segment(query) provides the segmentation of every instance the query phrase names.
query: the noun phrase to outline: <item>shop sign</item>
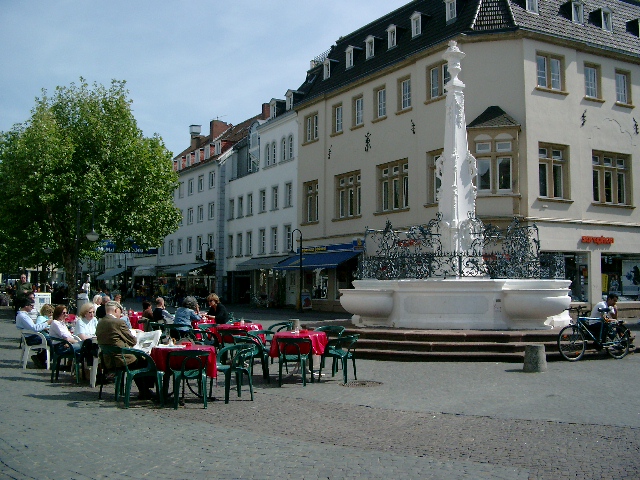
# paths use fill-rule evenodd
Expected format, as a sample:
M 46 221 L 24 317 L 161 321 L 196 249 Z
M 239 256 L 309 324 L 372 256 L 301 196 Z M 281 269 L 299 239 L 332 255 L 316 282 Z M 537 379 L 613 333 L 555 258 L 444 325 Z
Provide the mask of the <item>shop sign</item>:
M 582 236 L 581 238 L 581 242 L 584 243 L 605 244 L 613 244 L 614 242 L 614 238 L 612 237 L 606 237 L 602 236 L 598 237 L 590 236 Z

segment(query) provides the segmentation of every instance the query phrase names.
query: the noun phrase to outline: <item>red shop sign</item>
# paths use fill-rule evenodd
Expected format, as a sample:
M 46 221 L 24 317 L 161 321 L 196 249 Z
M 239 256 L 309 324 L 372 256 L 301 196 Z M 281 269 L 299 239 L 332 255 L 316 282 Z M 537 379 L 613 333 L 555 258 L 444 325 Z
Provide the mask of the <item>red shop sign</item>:
M 614 242 L 614 238 L 612 237 L 606 237 L 602 236 L 598 237 L 590 236 L 582 236 L 581 238 L 581 242 L 584 243 L 606 244 L 613 244 Z

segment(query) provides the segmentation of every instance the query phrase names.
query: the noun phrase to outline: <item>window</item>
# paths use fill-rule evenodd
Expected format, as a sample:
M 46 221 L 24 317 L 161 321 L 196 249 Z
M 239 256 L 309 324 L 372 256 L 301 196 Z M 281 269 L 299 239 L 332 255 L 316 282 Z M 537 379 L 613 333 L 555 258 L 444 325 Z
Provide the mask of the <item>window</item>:
M 594 152 L 592 154 L 593 178 L 593 202 L 622 205 L 630 205 L 630 170 L 631 162 L 629 157 L 621 154 L 605 152 Z
M 166 255 L 165 250 L 165 242 L 163 242 L 160 248 L 160 254 L 161 256 L 165 256 Z
M 272 163 L 275 164 L 277 160 L 277 156 L 276 153 L 277 151 L 276 146 L 276 142 L 274 141 L 271 146 L 272 148 Z
M 378 166 L 379 188 L 379 203 L 378 207 L 380 211 L 390 211 L 408 208 L 408 163 L 406 159 Z
M 253 195 L 252 193 L 248 193 L 247 196 L 247 216 L 249 216 L 253 215 Z
M 215 171 L 210 171 L 209 174 L 209 188 L 215 188 Z
M 188 182 L 188 195 L 193 195 L 194 191 L 194 179 L 189 179 Z
M 204 189 L 204 175 L 199 175 L 198 178 L 198 192 L 202 192 Z
M 397 36 L 396 27 L 395 25 L 391 25 L 387 28 L 388 42 L 388 49 L 390 49 L 396 47 L 397 43 Z
M 278 205 L 278 186 L 273 186 L 272 189 L 272 210 L 278 210 L 279 206 Z
M 194 210 L 193 208 L 189 208 L 187 211 L 187 224 L 191 224 L 193 223 L 194 215 Z
M 271 163 L 270 151 L 271 152 L 270 146 L 268 143 L 265 147 L 265 167 L 270 165 Z
M 233 257 L 233 235 L 231 234 L 228 235 L 227 246 L 227 257 Z
M 202 239 L 202 235 L 201 237 L 200 235 L 196 237 L 196 252 L 198 252 L 202 258 L 202 246 L 203 244 Z
M 259 247 L 258 245 L 259 250 L 258 254 L 265 254 L 266 252 L 266 233 L 265 229 L 260 229 L 259 232 Z
M 184 212 L 181 208 L 180 211 L 180 219 L 179 226 L 183 226 L 184 214 Z
M 582 24 L 584 23 L 584 4 L 582 0 L 573 0 L 572 3 L 572 16 L 571 20 L 575 23 Z
M 288 138 L 288 157 L 289 159 L 293 159 L 294 157 L 294 142 L 293 135 L 290 135 Z
M 568 185 L 568 166 L 567 147 L 544 144 L 539 144 L 539 193 L 540 197 L 555 198 L 568 198 L 566 185 Z
M 333 107 L 333 133 L 341 133 L 343 130 L 343 109 L 342 104 L 338 104 Z
M 411 108 L 411 82 L 410 77 L 399 81 L 399 95 L 398 110 L 405 110 Z
M 291 182 L 287 182 L 286 184 L 285 182 L 284 203 L 284 207 L 286 208 L 291 207 L 293 206 L 292 199 L 292 184 Z
M 318 136 L 318 113 L 313 113 L 315 114 L 310 115 L 305 118 L 305 133 L 306 143 L 311 142 L 317 140 Z
M 354 48 L 353 46 L 349 46 L 345 51 L 345 61 L 346 69 L 352 68 L 354 65 Z
M 184 182 L 179 182 L 178 189 L 178 196 L 179 198 L 183 198 L 184 196 Z
M 450 22 L 456 19 L 457 14 L 456 11 L 456 0 L 445 0 L 446 12 L 446 22 Z
M 631 105 L 632 103 L 630 92 L 630 73 L 618 70 L 616 70 L 615 73 L 616 97 L 616 103 L 626 105 Z
M 182 254 L 183 247 L 182 243 L 182 239 L 178 239 L 177 242 L 177 253 L 178 255 Z
M 246 235 L 246 255 L 251 257 L 252 253 L 252 232 L 247 230 Z
M 330 62 L 329 58 L 325 58 L 324 62 L 323 63 L 323 79 L 325 80 L 330 78 L 331 73 L 330 66 Z
M 259 201 L 260 201 L 259 208 L 259 213 L 264 213 L 266 210 L 266 190 L 262 189 L 259 193 L 260 198 Z
M 512 189 L 512 159 L 511 155 L 504 155 L 512 153 L 512 140 L 483 141 L 476 142 L 475 147 L 477 157 L 477 171 L 476 186 L 479 193 L 485 193 L 489 194 L 501 192 L 510 192 Z
M 560 57 L 540 53 L 536 55 L 537 69 L 537 87 L 542 88 L 560 91 L 562 90 L 564 81 L 563 77 L 562 60 Z
M 375 92 L 376 117 L 378 119 L 386 117 L 386 87 L 379 87 Z
M 434 204 L 438 202 L 438 195 L 441 185 L 441 179 L 439 175 L 442 166 L 439 163 L 443 150 L 439 149 L 428 153 L 427 156 L 428 176 L 427 183 L 427 195 L 428 203 Z
M 345 174 L 336 177 L 336 205 L 337 207 L 336 218 L 345 218 L 357 216 L 361 214 L 361 183 L 360 185 L 361 178 L 360 171 L 356 171 Z
M 538 0 L 527 0 L 526 3 L 526 7 L 527 11 L 534 13 L 539 13 L 538 6 Z
M 186 253 L 188 254 L 192 253 L 193 248 L 192 241 L 192 237 L 187 237 L 186 244 Z
M 168 249 L 169 250 L 168 254 L 170 255 L 174 255 L 174 240 L 169 240 L 169 244 Z
M 303 187 L 305 194 L 305 210 L 304 214 L 307 222 L 316 222 L 319 220 L 318 199 L 319 190 L 318 185 L 318 181 L 304 182 Z
M 443 97 L 446 93 L 444 87 L 450 78 L 448 71 L 448 67 L 446 62 L 441 62 L 428 68 L 428 74 L 427 78 L 428 86 L 428 95 L 429 101 Z
M 360 96 L 353 99 L 353 126 L 359 126 L 363 124 L 363 98 L 364 97 Z
M 228 205 L 228 219 L 230 220 L 235 218 L 235 203 L 234 199 L 230 199 Z
M 584 68 L 585 90 L 585 97 L 593 99 L 598 99 L 600 90 L 600 67 L 596 65 L 585 64 Z
M 203 222 L 204 216 L 204 209 L 203 205 L 199 205 L 197 208 L 197 222 Z
M 243 234 L 241 233 L 237 233 L 236 238 L 236 256 L 240 257 L 241 255 L 242 257 L 243 247 Z
M 215 204 L 214 202 L 210 202 L 208 205 L 208 218 L 209 220 L 213 220 L 215 217 Z
M 271 230 L 271 252 L 273 253 L 277 253 L 278 251 L 278 228 L 276 227 L 272 227 Z
M 287 158 L 287 146 L 286 139 L 283 137 L 281 141 L 281 161 L 285 161 Z
M 612 12 L 611 10 L 607 8 L 603 8 L 602 11 L 602 26 L 603 30 L 610 32 L 614 31 L 613 30 L 612 21 Z
M 366 55 L 365 59 L 368 59 L 374 57 L 375 53 L 375 41 L 373 36 L 368 36 L 365 41 Z
M 417 12 L 414 12 L 411 17 L 412 37 L 412 38 L 420 35 L 421 33 L 421 13 Z
M 208 249 L 211 250 L 215 251 L 214 242 L 214 235 L 212 234 L 208 234 L 207 240 L 208 242 Z
M 238 197 L 237 208 L 237 216 L 238 218 L 242 218 L 244 215 L 244 209 L 243 202 L 244 198 L 241 196 Z

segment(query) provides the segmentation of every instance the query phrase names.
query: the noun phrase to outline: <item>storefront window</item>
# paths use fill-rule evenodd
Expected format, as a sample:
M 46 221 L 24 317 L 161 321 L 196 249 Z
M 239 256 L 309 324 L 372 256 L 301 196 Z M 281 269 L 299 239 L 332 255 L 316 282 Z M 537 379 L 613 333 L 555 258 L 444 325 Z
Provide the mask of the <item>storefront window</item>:
M 619 295 L 619 301 L 637 300 L 640 296 L 640 257 L 633 255 L 611 254 L 613 255 L 602 255 L 601 261 L 602 283 L 602 292 L 603 296 L 609 293 L 615 293 Z
M 589 302 L 589 290 L 588 286 L 589 282 L 588 261 L 588 254 L 584 253 L 577 254 L 575 253 L 563 253 L 565 260 L 565 279 L 570 280 L 571 298 L 573 302 Z

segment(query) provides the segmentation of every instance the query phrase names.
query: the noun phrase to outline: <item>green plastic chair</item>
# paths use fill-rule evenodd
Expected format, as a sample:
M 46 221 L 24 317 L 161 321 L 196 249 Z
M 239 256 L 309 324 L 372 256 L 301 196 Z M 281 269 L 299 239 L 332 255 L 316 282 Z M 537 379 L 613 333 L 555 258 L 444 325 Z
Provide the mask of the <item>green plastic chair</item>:
M 293 327 L 293 321 L 285 321 L 281 322 L 275 323 L 267 328 L 269 330 L 275 333 L 281 331 L 286 330 L 290 331 Z
M 247 374 L 250 389 L 251 401 L 253 401 L 253 389 L 252 378 L 249 368 L 246 364 L 252 362 L 253 358 L 254 347 L 247 344 L 239 344 L 235 345 L 230 345 L 221 349 L 217 355 L 217 370 L 225 375 L 225 404 L 229 404 L 229 395 L 230 391 L 231 375 L 235 373 L 238 397 L 241 397 L 242 379 L 243 374 Z
M 321 326 L 314 329 L 314 331 L 322 331 L 326 333 L 329 338 L 329 336 L 336 337 L 341 337 L 343 334 L 346 328 L 343 326 L 332 325 L 334 326 Z
M 79 371 L 80 373 L 79 364 L 81 363 L 80 350 L 76 353 L 71 344 L 71 343 L 63 339 L 55 337 L 50 337 L 52 344 L 50 351 L 52 356 L 51 363 L 51 383 L 58 380 L 59 378 L 60 364 L 62 359 L 68 359 L 72 360 L 72 367 L 75 371 L 76 383 L 79 383 Z M 59 353 L 60 348 L 65 348 L 63 352 Z
M 234 345 L 238 342 L 236 337 L 248 337 L 247 331 L 240 329 L 226 329 L 218 331 L 219 339 L 221 342 L 222 347 L 230 345 Z
M 167 360 L 167 364 L 173 375 L 174 409 L 178 409 L 180 394 L 180 385 L 182 385 L 182 402 L 184 405 L 185 387 L 186 381 L 190 379 L 198 379 L 198 390 L 202 397 L 205 410 L 207 407 L 207 387 L 206 366 L 209 355 L 209 351 L 191 350 L 184 350 L 186 351 L 169 352 Z M 170 365 L 172 357 L 176 357 L 182 359 L 180 368 L 176 369 Z M 193 362 L 197 360 L 198 364 L 198 368 L 186 367 L 190 360 Z
M 343 383 L 347 384 L 347 363 L 350 358 L 352 361 L 355 381 L 357 378 L 355 356 L 355 346 L 359 337 L 358 333 L 353 335 L 349 335 L 330 340 L 326 346 L 323 355 L 322 354 L 319 375 L 320 378 L 322 370 L 325 363 L 325 359 L 328 357 L 332 357 L 332 377 L 334 377 L 337 372 L 337 366 L 338 360 L 340 360 L 343 373 Z
M 215 323 L 202 323 L 198 325 L 198 329 L 200 330 L 202 339 L 202 344 L 214 346 L 217 350 L 220 346 L 220 343 L 216 334 L 213 330 L 215 329 L 216 325 Z
M 284 365 L 288 369 L 288 362 L 295 362 L 300 364 L 303 386 L 306 386 L 306 369 L 308 364 L 311 371 L 311 382 L 314 382 L 313 370 L 312 343 L 309 338 L 277 338 L 279 359 L 279 387 L 282 387 L 282 370 Z M 308 348 L 302 348 L 304 344 L 308 344 Z M 308 353 L 301 353 L 306 349 Z
M 262 340 L 261 335 L 265 335 L 265 337 L 270 334 L 273 335 L 273 332 L 261 330 L 255 331 L 247 331 L 248 335 L 256 345 L 258 347 L 258 351 L 257 355 L 260 358 L 262 367 L 263 375 L 263 379 L 267 382 L 265 383 L 270 383 L 269 366 L 269 355 L 270 347 Z

